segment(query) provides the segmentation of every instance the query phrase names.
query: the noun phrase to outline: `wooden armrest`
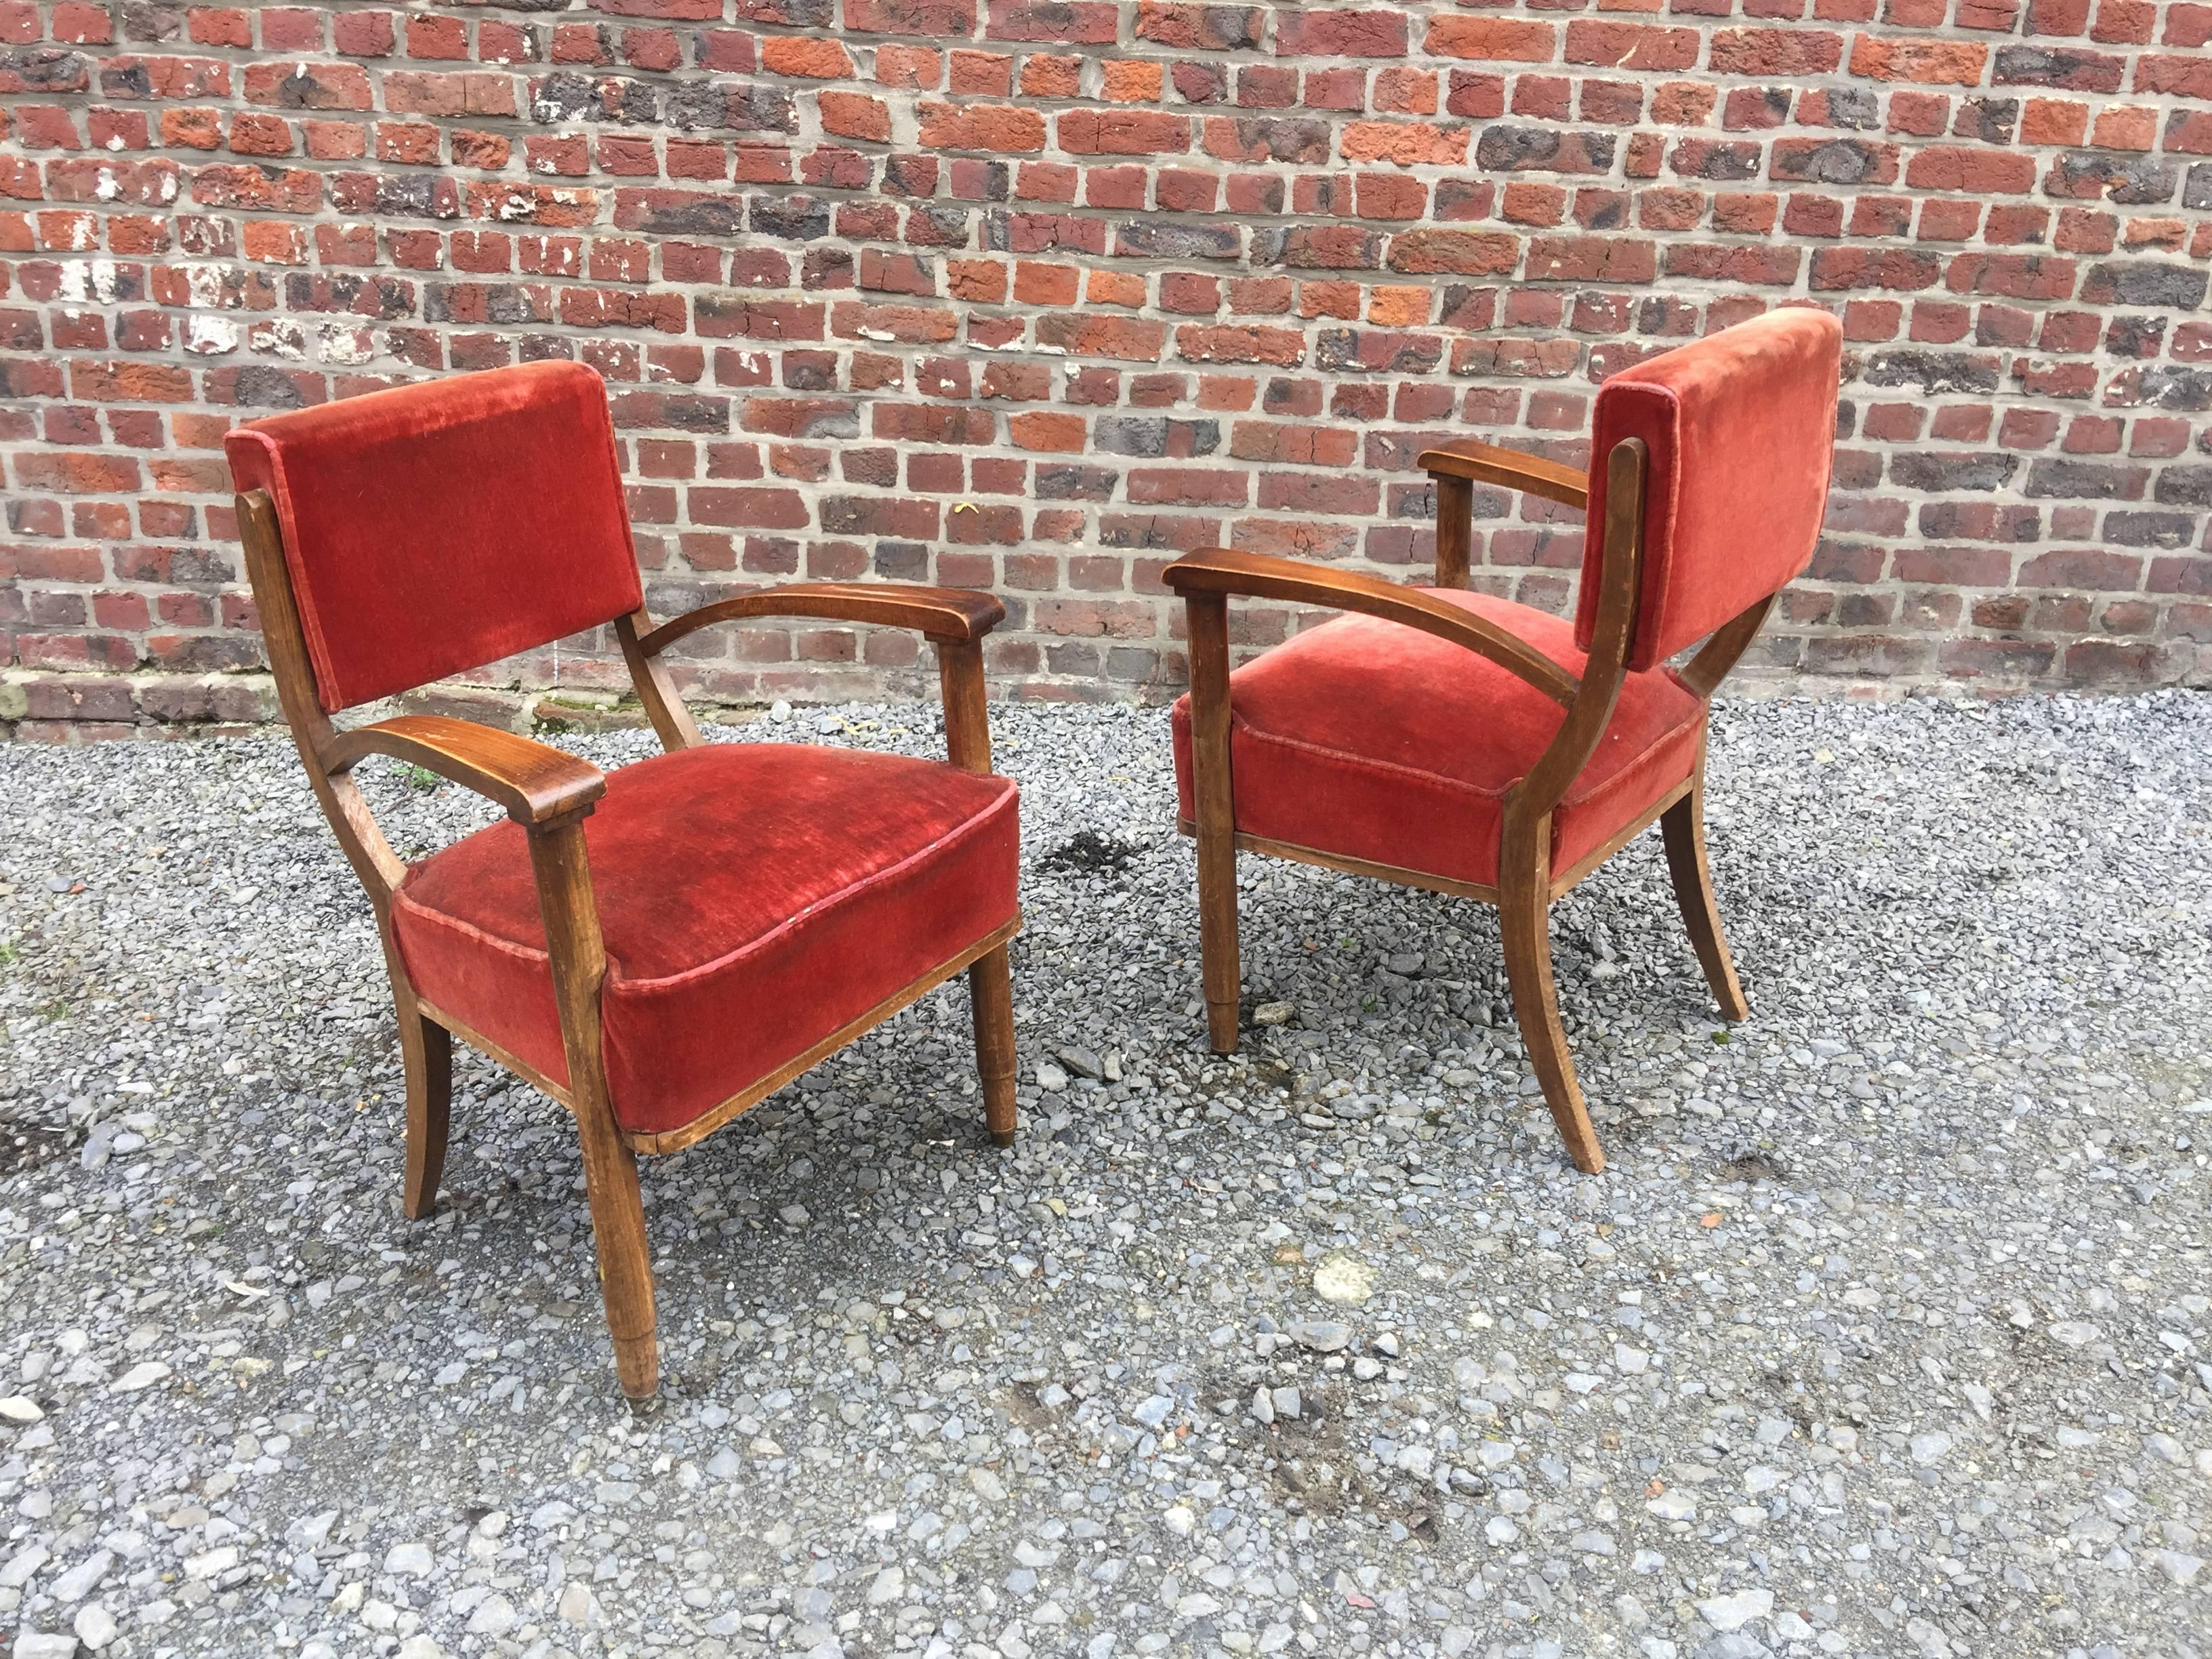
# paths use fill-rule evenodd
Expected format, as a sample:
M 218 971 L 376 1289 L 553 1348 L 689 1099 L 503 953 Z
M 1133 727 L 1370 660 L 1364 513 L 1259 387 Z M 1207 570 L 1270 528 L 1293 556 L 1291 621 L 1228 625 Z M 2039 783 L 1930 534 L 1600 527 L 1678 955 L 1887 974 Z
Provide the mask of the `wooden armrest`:
M 1163 580 L 1180 595 L 1199 592 L 1235 593 L 1365 614 L 1395 621 L 1468 648 L 1506 668 L 1564 707 L 1574 702 L 1580 681 L 1552 659 L 1490 620 L 1416 589 L 1401 586 L 1370 575 L 1320 567 L 1288 559 L 1225 549 L 1209 549 L 1187 555 L 1163 572 Z
M 1578 508 L 1588 508 L 1587 477 L 1577 469 L 1528 454 L 1468 440 L 1460 440 L 1420 453 L 1417 465 L 1430 473 L 1512 488 Z
M 739 595 L 705 605 L 662 623 L 638 641 L 638 648 L 648 659 L 696 630 L 725 621 L 758 617 L 800 617 L 897 627 L 920 632 L 934 641 L 963 645 L 978 640 L 1005 617 L 1004 605 L 997 598 L 981 591 L 902 584 L 817 583 L 781 586 Z
M 493 800 L 525 827 L 542 825 L 588 806 L 605 793 L 605 776 L 586 761 L 532 739 L 473 722 L 441 716 L 403 716 L 336 734 L 320 747 L 319 757 L 330 776 L 343 775 L 371 755 L 386 755 L 421 767 Z

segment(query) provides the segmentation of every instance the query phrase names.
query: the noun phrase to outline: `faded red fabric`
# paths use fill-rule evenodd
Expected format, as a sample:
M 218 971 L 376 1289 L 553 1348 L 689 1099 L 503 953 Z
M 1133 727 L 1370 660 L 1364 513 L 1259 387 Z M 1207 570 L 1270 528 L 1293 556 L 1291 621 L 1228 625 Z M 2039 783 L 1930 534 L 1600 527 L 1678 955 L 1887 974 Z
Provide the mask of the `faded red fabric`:
M 1641 437 L 1649 447 L 1639 604 L 1628 665 L 1641 671 L 1661 664 L 1802 574 L 1812 558 L 1826 506 L 1832 465 L 1841 355 L 1841 325 L 1826 312 L 1795 307 L 1771 313 L 1627 368 L 1606 381 L 1596 398 L 1589 476 L 1587 544 L 1575 642 L 1587 651 L 1595 632 L 1609 453 L 1625 438 Z
M 603 381 L 588 366 L 545 362 L 436 380 L 274 416 L 232 430 L 224 443 L 237 489 L 272 495 L 322 707 L 334 713 L 610 623 L 642 602 Z
M 1562 707 L 1506 670 L 1462 647 L 1381 618 L 1347 615 L 1303 633 L 1231 673 L 1231 766 L 1235 823 L 1240 832 L 1479 885 L 1496 884 L 1504 796 L 1536 763 L 1565 719 Z M 1705 712 L 1704 703 L 1664 671 L 1629 675 L 1605 737 L 1554 812 L 1553 869 L 1565 870 L 1625 826 L 1695 769 Z M 1565 620 L 1504 600 L 1462 590 L 1427 589 L 1431 594 L 1496 622 L 1578 676 L 1585 661 Z M 1188 698 L 1173 709 L 1173 737 L 1181 814 L 1194 818 Z
M 608 962 L 601 1006 L 605 1064 L 617 1121 L 631 1132 L 656 1133 L 680 1127 L 805 1051 L 1017 915 L 1018 799 L 1012 781 L 921 760 L 805 746 L 721 743 L 653 758 L 610 773 L 606 793 L 586 823 L 586 847 Z M 421 996 L 558 1082 L 568 1077 L 536 885 L 523 831 L 502 821 L 415 865 L 396 894 L 392 921 L 408 973 Z

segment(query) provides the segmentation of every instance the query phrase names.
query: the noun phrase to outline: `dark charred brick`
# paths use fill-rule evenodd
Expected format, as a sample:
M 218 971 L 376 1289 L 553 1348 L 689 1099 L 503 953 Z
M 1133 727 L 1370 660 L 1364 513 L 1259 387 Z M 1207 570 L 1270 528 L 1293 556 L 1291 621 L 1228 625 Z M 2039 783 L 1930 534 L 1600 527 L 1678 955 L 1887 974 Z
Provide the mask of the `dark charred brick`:
M 808 240 L 827 235 L 830 229 L 831 204 L 825 200 L 805 197 L 781 198 L 755 197 L 749 206 L 749 226 L 755 234 L 790 240 Z
M 1868 384 L 1880 387 L 1914 386 L 1929 397 L 1959 392 L 1994 392 L 1999 386 L 1999 366 L 1996 359 L 1978 355 L 1913 349 L 1895 349 L 1874 352 L 1867 360 L 1863 376 Z
M 2208 289 L 2208 274 L 2203 270 L 2148 261 L 2106 263 L 2092 266 L 2083 279 L 2080 297 L 2087 304 L 2166 307 L 2179 310 L 2192 310 L 2203 302 Z
M 2044 458 L 2033 463 L 2024 490 L 2030 497 L 2041 499 L 2131 500 L 2141 498 L 2146 469 L 2089 461 Z

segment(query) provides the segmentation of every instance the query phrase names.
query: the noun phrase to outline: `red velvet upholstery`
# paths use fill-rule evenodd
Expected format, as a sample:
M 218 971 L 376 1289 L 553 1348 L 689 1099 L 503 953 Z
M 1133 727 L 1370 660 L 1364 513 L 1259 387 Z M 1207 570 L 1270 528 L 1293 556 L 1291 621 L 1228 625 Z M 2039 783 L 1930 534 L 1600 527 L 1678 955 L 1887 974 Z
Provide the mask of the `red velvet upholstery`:
M 1496 883 L 1504 794 L 1534 766 L 1564 720 L 1562 708 L 1516 677 L 1463 647 L 1385 620 L 1351 615 L 1305 631 L 1231 675 L 1234 823 L 1240 832 L 1486 887 Z M 1553 869 L 1565 870 L 1628 823 L 1695 768 L 1705 705 L 1663 671 L 1630 674 L 1605 737 L 1554 812 Z M 1502 599 L 1455 589 L 1425 591 L 1498 623 L 1577 675 L 1585 661 L 1565 621 Z M 1173 734 L 1181 816 L 1194 819 L 1188 699 L 1174 708 Z
M 1015 916 L 1018 833 L 1016 786 L 1003 777 L 968 774 L 938 763 L 830 749 L 759 744 L 711 744 L 619 769 L 585 827 L 589 861 L 609 965 L 601 998 L 605 1059 L 614 1113 L 626 1130 L 654 1133 L 683 1125 L 809 1048 Z M 523 831 L 502 821 L 416 865 L 398 891 L 392 921 L 406 968 L 420 995 L 558 1082 L 568 1079 L 536 887 Z
M 570 362 L 546 362 L 439 380 L 277 416 L 233 430 L 225 443 L 237 490 L 268 489 L 274 500 L 322 707 L 329 712 L 372 701 L 610 622 L 642 603 L 603 382 L 592 369 Z
M 1575 641 L 1586 650 L 1594 637 L 1608 454 L 1624 438 L 1640 437 L 1649 446 L 1641 592 L 1628 666 L 1640 671 L 1663 662 L 1801 574 L 1811 559 L 1825 509 L 1832 463 L 1840 365 L 1841 325 L 1826 312 L 1791 307 L 1765 315 L 1622 371 L 1605 382 L 1596 400 L 1589 484 L 1588 540 Z

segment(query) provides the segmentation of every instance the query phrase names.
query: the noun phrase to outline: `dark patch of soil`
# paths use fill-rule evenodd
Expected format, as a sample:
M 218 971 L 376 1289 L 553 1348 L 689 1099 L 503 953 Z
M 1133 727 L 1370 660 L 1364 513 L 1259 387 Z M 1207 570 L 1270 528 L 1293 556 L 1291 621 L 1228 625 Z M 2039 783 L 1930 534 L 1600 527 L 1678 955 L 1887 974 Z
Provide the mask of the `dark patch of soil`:
M 1784 1172 L 1781 1164 L 1764 1152 L 1751 1152 L 1726 1161 L 1720 1167 L 1720 1173 L 1729 1179 L 1752 1182 L 1761 1181 L 1781 1181 Z
M 1085 829 L 1043 854 L 1039 862 L 1040 870 L 1065 870 L 1096 873 L 1112 873 L 1124 869 L 1140 850 L 1132 843 Z
M 0 1179 L 41 1165 L 65 1151 L 72 1137 L 69 1129 L 0 1115 Z

